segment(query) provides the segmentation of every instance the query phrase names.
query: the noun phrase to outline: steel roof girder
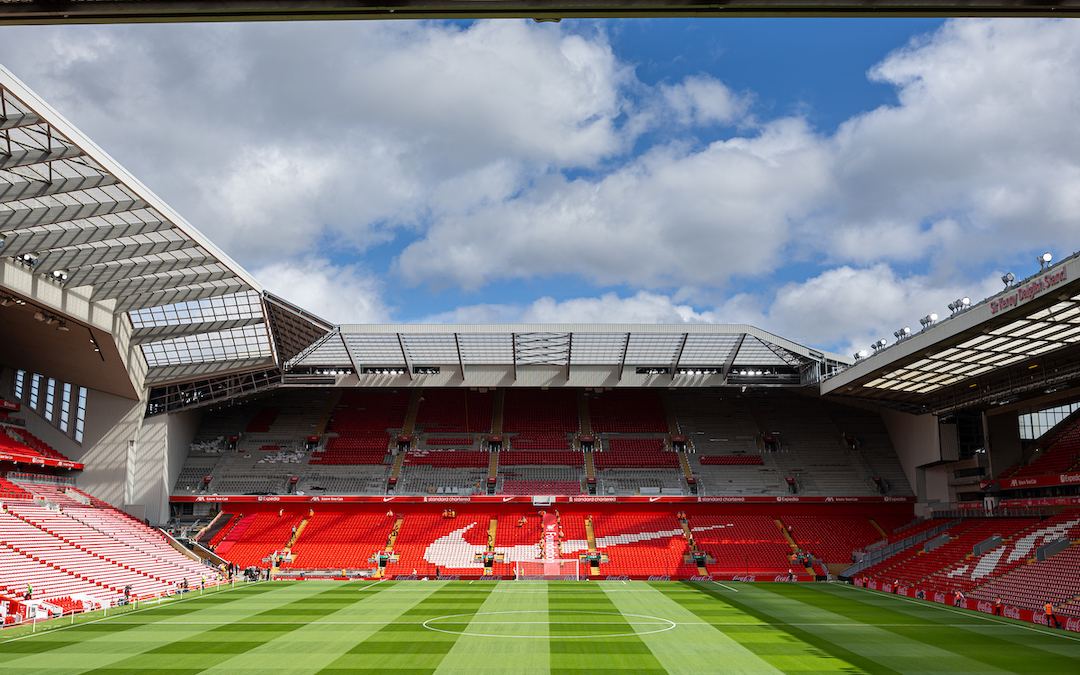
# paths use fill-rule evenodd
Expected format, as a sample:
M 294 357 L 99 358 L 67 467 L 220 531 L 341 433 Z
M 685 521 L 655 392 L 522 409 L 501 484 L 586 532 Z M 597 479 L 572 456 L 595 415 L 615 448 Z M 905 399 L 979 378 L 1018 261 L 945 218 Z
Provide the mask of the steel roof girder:
M 127 199 L 88 203 L 37 206 L 25 209 L 13 209 L 10 213 L 0 214 L 0 231 L 44 225 L 93 217 L 133 210 L 147 208 L 147 203 L 139 199 Z
M 68 247 L 126 237 L 164 230 L 173 227 L 169 222 L 158 220 L 133 223 L 79 226 L 69 222 L 70 227 L 60 225 L 41 230 L 18 230 L 7 235 L 3 252 L 4 256 L 13 256 L 29 252 Z
M 174 270 L 198 267 L 213 264 L 216 260 L 208 255 L 202 255 L 192 250 L 190 257 L 180 256 L 169 258 L 136 260 L 135 258 L 83 266 L 69 273 L 69 279 L 65 285 L 71 287 L 102 284 L 119 279 L 152 275 Z
M 214 282 L 145 293 L 126 297 L 119 300 L 114 311 L 121 312 L 192 301 L 226 294 L 235 293 L 251 289 L 247 284 L 239 280 L 228 280 L 221 282 Z
M 69 193 L 117 184 L 118 180 L 113 176 L 105 174 L 72 178 L 56 178 L 51 182 L 27 179 L 21 182 L 5 184 L 0 188 L 0 203 L 35 198 L 52 195 Z
M 160 253 L 195 247 L 198 243 L 188 239 L 168 239 L 161 241 L 139 241 L 123 243 L 119 241 L 115 244 L 82 248 L 54 249 L 40 256 L 34 268 L 37 272 L 46 273 L 61 269 L 72 269 L 90 265 L 145 256 Z M 69 285 L 72 285 L 69 275 Z
M 91 297 L 91 301 L 98 301 L 123 297 L 180 286 L 185 286 L 231 278 L 235 276 L 232 272 L 221 268 L 214 270 L 187 270 L 177 273 L 170 273 L 163 275 L 125 279 L 112 282 L 95 287 Z
M 4 130 L 41 124 L 45 121 L 33 113 L 13 113 L 1 118 L 0 119 L 0 130 Z
M 0 154 L 0 170 L 5 170 L 47 162 L 83 156 L 84 152 L 76 146 L 66 146 L 49 150 L 36 149 L 14 152 L 10 155 Z

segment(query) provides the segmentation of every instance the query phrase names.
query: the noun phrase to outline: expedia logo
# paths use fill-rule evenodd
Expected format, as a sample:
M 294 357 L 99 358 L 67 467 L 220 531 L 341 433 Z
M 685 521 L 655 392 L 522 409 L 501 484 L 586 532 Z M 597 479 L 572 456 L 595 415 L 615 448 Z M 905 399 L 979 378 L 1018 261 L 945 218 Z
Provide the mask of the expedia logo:
M 281 498 L 276 496 L 259 496 L 258 499 L 259 502 L 276 502 L 281 501 Z
M 1071 483 L 1080 483 L 1080 474 L 1076 473 L 1071 474 L 1060 474 L 1059 479 L 1060 483 L 1066 484 Z
M 671 577 L 668 575 L 652 575 L 647 579 L 650 581 L 671 581 Z
M 799 502 L 799 497 L 778 496 L 776 499 L 777 502 Z
M 606 577 L 606 581 L 629 581 L 630 577 L 626 575 L 610 575 Z
M 906 502 L 909 500 L 904 497 L 897 497 L 885 496 L 884 499 L 885 502 Z
M 1005 607 L 1003 610 L 1003 615 L 1009 618 L 1017 619 L 1021 619 L 1021 614 L 1019 609 L 1012 607 Z

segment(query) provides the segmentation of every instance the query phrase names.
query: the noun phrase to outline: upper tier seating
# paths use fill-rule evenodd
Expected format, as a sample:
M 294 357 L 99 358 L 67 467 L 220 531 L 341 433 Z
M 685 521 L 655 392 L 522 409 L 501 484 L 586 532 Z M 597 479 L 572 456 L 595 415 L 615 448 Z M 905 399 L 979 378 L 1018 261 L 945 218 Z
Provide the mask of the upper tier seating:
M 541 465 L 584 466 L 584 453 L 577 451 L 524 451 L 510 450 L 499 453 L 499 466 Z
M 384 549 L 395 519 L 382 513 L 364 514 L 318 513 L 310 518 L 291 550 L 293 560 L 282 565 L 286 569 L 327 569 L 331 568 L 358 569 L 372 568 L 375 563 L 368 562 L 377 551 Z
M 572 390 L 560 389 L 511 389 L 505 392 L 502 432 L 507 433 L 530 432 L 546 432 L 544 436 L 564 436 L 570 433 L 578 433 L 580 429 L 576 392 Z
M 391 439 L 390 430 L 400 431 L 404 425 L 410 394 L 406 389 L 396 392 L 373 392 L 345 390 L 327 426 L 327 432 L 338 433 L 327 444 L 325 450 L 314 457 L 309 464 L 381 464 L 385 462 Z
M 763 466 L 764 462 L 760 455 L 715 455 L 713 456 L 704 456 L 700 457 L 700 464 L 705 465 L 736 466 Z
M 618 389 L 590 395 L 588 400 L 590 424 L 593 433 L 670 433 L 668 422 L 659 392 L 652 390 L 625 390 Z
M 474 439 L 470 438 L 450 438 L 439 437 L 435 438 L 425 438 L 424 445 L 443 446 L 470 446 L 474 443 Z
M 250 422 L 245 429 L 246 433 L 264 433 L 269 432 L 280 411 L 278 408 L 262 408 Z
M 515 436 L 510 439 L 511 446 L 516 450 L 550 450 L 557 451 L 568 450 L 572 448 L 572 441 L 566 438 L 564 434 L 536 432 L 525 432 Z
M 419 432 L 449 434 L 489 433 L 491 428 L 495 395 L 493 391 L 482 393 L 470 390 L 464 391 L 453 389 L 425 389 L 418 408 L 414 428 Z
M 488 468 L 491 453 L 484 451 L 460 450 L 433 450 L 417 449 L 408 451 L 403 461 L 404 466 L 417 465 L 444 467 Z
M 1069 471 L 1077 468 L 1080 463 L 1080 416 L 1078 416 L 1065 428 L 1056 432 L 1046 445 L 1044 450 L 1026 466 L 1015 465 L 1002 475 L 1006 478 L 1017 478 L 1031 476 L 1045 475 Z
M 671 468 L 679 466 L 677 453 L 665 451 L 663 439 L 635 439 L 613 438 L 610 442 L 611 450 L 594 453 L 593 458 L 595 467 L 600 469 L 611 467 Z
M 852 551 L 858 550 L 883 538 L 866 517 L 857 516 L 786 516 L 781 519 L 799 546 L 827 563 L 852 563 Z
M 23 499 L 31 499 L 33 495 L 23 489 L 16 483 L 0 478 L 0 499 L 8 498 Z
M 6 449 L 10 451 L 33 455 L 37 455 L 61 461 L 71 461 L 62 454 L 24 428 L 12 426 L 2 426 L 0 430 L 0 450 Z
M 580 482 L 574 481 L 539 481 L 517 480 L 503 480 L 501 493 L 509 495 L 578 495 L 583 494 Z

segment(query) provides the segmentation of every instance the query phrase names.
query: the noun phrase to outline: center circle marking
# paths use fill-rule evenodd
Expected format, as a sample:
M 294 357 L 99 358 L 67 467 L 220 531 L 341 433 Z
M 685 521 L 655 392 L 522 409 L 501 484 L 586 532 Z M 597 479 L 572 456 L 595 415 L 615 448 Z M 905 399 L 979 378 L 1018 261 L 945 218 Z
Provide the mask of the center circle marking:
M 481 612 L 446 615 L 429 619 L 423 622 L 423 627 L 432 631 L 463 636 L 529 639 L 588 639 L 643 636 L 669 631 L 678 625 L 674 622 L 664 618 L 647 615 L 625 614 L 616 612 L 574 611 L 519 610 L 515 611 Z M 473 632 L 477 624 L 473 619 L 483 616 L 527 615 L 528 614 L 540 614 L 549 617 L 553 614 L 562 614 L 570 616 L 591 615 L 609 616 L 633 619 L 643 619 L 650 622 L 656 629 L 619 633 L 597 633 L 585 635 L 520 635 L 495 632 Z M 504 619 L 478 623 L 489 623 L 493 626 L 509 626 L 533 624 L 565 624 L 576 623 L 597 625 L 597 621 L 510 621 Z M 445 620 L 450 624 L 464 624 L 464 630 L 452 630 L 431 625 Z M 458 619 L 468 617 L 467 621 L 450 622 L 449 619 Z M 644 623 L 630 621 L 627 623 Z

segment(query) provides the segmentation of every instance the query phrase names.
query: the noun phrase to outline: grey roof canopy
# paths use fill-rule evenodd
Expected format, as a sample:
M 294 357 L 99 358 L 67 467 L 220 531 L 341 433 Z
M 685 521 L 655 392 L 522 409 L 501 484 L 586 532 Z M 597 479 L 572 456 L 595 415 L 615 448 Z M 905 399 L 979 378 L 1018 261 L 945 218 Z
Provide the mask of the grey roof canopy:
M 822 383 L 822 392 L 888 402 L 935 412 L 945 412 L 968 405 L 992 402 L 998 403 L 1024 391 L 1049 389 L 1077 378 L 1076 357 L 1080 352 L 1080 257 L 1076 253 L 1024 279 L 1008 284 L 1002 291 L 974 305 L 957 304 L 953 315 L 899 340 Z
M 471 368 L 510 367 L 516 379 L 517 369 L 532 366 L 554 366 L 566 369 L 567 380 L 573 368 L 604 367 L 617 371 L 620 382 L 627 369 L 643 368 L 672 375 L 695 368 L 726 379 L 751 366 L 759 374 L 797 374 L 814 365 L 812 378 L 851 363 L 842 357 L 817 351 L 746 325 L 688 325 L 546 324 L 534 325 L 343 325 L 322 337 L 285 364 L 286 372 L 349 368 L 359 375 L 366 369 L 403 369 L 410 379 L 418 369 L 453 366 L 464 376 Z
M 250 275 L 90 140 L 4 68 L 0 67 L 0 255 L 47 279 L 81 301 L 131 318 L 132 343 L 139 346 L 148 366 L 147 383 L 175 376 L 177 365 L 195 373 L 274 365 L 276 355 L 260 286 Z

